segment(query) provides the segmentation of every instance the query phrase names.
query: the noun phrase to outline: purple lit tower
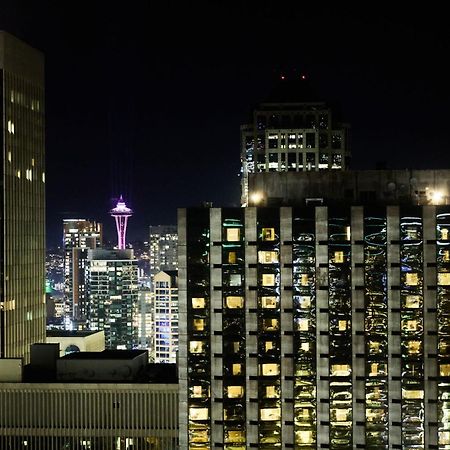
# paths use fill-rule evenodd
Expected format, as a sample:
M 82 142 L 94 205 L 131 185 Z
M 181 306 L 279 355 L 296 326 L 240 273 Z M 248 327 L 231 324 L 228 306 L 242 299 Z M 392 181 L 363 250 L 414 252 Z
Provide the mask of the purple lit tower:
M 121 194 L 116 206 L 116 207 L 110 210 L 110 215 L 115 219 L 118 237 L 118 249 L 125 249 L 125 241 L 127 225 L 128 218 L 132 216 L 133 212 L 132 209 L 128 208 Z

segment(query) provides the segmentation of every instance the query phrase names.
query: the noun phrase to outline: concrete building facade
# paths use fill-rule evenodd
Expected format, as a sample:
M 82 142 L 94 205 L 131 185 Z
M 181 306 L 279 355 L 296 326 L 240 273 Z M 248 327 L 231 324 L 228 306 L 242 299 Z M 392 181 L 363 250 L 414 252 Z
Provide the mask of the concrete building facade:
M 0 166 L 1 170 L 0 233 L 1 271 L 0 280 L 0 358 L 22 357 L 29 360 L 29 345 L 34 342 L 45 340 L 45 117 L 44 94 L 44 58 L 41 53 L 7 33 L 0 30 L 0 140 L 2 151 Z
M 450 445 L 450 307 L 450 207 L 439 205 L 408 205 L 324 206 L 261 208 L 200 208 L 179 211 L 179 301 L 180 448 L 192 450 L 223 448 L 231 450 L 288 448 L 305 449 L 448 449 Z

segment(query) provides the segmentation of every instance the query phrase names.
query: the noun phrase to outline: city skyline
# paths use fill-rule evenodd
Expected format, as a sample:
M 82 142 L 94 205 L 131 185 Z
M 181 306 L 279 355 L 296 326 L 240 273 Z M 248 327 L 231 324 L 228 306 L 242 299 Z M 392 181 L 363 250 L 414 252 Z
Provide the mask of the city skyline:
M 105 224 L 105 237 L 112 239 L 115 226 L 106 214 L 113 205 L 111 199 L 123 194 L 135 211 L 129 227 L 130 239 L 145 239 L 148 224 L 175 223 L 177 207 L 197 205 L 202 201 L 211 201 L 216 205 L 237 205 L 239 201 L 239 126 L 247 121 L 252 107 L 270 91 L 273 79 L 294 69 L 307 74 L 325 98 L 340 100 L 345 120 L 352 124 L 352 147 L 355 167 L 368 167 L 384 160 L 393 167 L 410 166 L 429 168 L 450 165 L 450 160 L 444 153 L 447 140 L 445 119 L 449 93 L 446 81 L 449 72 L 442 59 L 450 40 L 442 31 L 443 21 L 433 12 L 390 8 L 389 13 L 359 10 L 340 5 L 320 9 L 263 3 L 256 9 L 246 2 L 239 6 L 221 6 L 213 4 L 140 6 L 128 11 L 105 10 L 99 5 L 91 6 L 89 12 L 42 3 L 25 6 L 6 2 L 1 7 L 0 26 L 44 53 L 46 58 L 47 112 L 47 214 L 48 244 L 55 245 L 61 241 L 62 218 L 91 217 Z

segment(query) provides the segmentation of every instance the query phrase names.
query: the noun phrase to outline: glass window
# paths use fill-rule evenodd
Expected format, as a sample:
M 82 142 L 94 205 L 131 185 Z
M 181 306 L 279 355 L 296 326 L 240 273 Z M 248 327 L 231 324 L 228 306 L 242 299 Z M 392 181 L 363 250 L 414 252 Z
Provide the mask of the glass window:
M 230 251 L 228 254 L 228 263 L 231 264 L 236 264 L 237 261 L 236 252 L 234 252 Z
M 242 398 L 244 394 L 244 388 L 241 386 L 228 386 L 227 389 L 227 397 L 230 398 Z
M 259 251 L 258 254 L 258 262 L 264 264 L 278 263 L 278 253 L 274 251 Z
M 279 408 L 264 408 L 260 410 L 260 420 L 265 421 L 276 421 L 281 419 L 281 409 Z
M 263 331 L 273 331 L 278 329 L 278 320 L 273 318 L 266 318 L 264 319 L 263 320 Z
M 420 296 L 416 295 L 407 295 L 405 299 L 405 307 L 408 308 L 420 308 Z
M 275 239 L 275 229 L 273 228 L 262 228 L 262 240 L 265 241 L 274 241 Z
M 338 327 L 339 331 L 346 331 L 347 329 L 347 321 L 345 320 L 339 320 L 338 323 Z
M 261 302 L 262 308 L 267 308 L 272 309 L 277 307 L 277 297 L 273 296 L 264 296 L 262 297 L 261 298 Z
M 333 364 L 335 365 L 331 365 L 331 375 L 334 376 L 349 376 L 351 372 L 350 365 L 346 364 Z
M 421 342 L 419 341 L 408 341 L 407 343 L 408 349 L 408 353 L 411 354 L 419 354 L 421 350 Z
M 202 331 L 204 330 L 205 320 L 200 318 L 194 318 L 193 321 L 193 326 L 194 330 L 198 331 Z
M 266 386 L 265 390 L 266 392 L 266 398 L 278 398 L 279 396 L 277 387 L 272 385 L 273 386 Z
M 225 443 L 245 443 L 245 432 L 240 430 L 228 430 L 224 432 L 225 436 Z M 236 450 L 239 450 L 240 446 L 239 448 L 233 447 L 233 449 L 236 448 Z
M 242 374 L 242 364 L 238 363 L 234 363 L 233 365 L 232 363 L 232 374 L 236 376 Z
M 406 277 L 405 284 L 408 286 L 417 286 L 419 282 L 418 275 L 417 273 L 406 273 Z
M 443 261 L 445 262 L 449 262 L 450 260 L 450 251 L 448 250 L 444 250 L 442 254 L 443 256 Z
M 242 282 L 242 276 L 239 274 L 230 274 L 229 279 L 229 285 L 232 286 L 241 286 Z
M 448 228 L 441 228 L 440 231 L 440 240 L 448 240 L 449 238 L 449 232 Z
M 268 363 L 260 365 L 260 371 L 263 376 L 272 376 L 279 375 L 279 365 L 274 363 Z
M 265 350 L 266 352 L 271 350 L 274 349 L 274 343 L 271 341 L 266 341 L 265 344 Z
M 301 430 L 295 432 L 297 439 L 296 439 L 299 444 L 313 444 L 313 432 L 311 431 Z
M 209 418 L 209 412 L 208 408 L 199 408 L 191 407 L 189 410 L 189 419 L 192 420 L 208 420 Z
M 450 284 L 450 273 L 438 273 L 438 285 L 443 286 L 449 286 Z
M 192 298 L 192 307 L 195 309 L 200 309 L 205 308 L 205 298 Z
M 238 296 L 227 296 L 226 299 L 226 305 L 228 308 L 235 309 L 243 308 L 244 304 L 244 297 Z
M 196 386 L 192 386 L 190 390 L 191 394 L 190 397 L 193 398 L 202 398 L 203 396 L 203 389 L 201 385 L 194 385 Z
M 446 376 L 446 377 L 450 376 L 450 364 L 441 364 L 440 367 L 440 376 Z
M 308 331 L 309 327 L 309 319 L 305 318 L 301 318 L 297 319 L 297 330 L 302 331 Z
M 190 341 L 189 346 L 190 353 L 196 354 L 203 353 L 204 353 L 205 349 L 205 343 L 202 341 Z
M 202 443 L 203 442 L 208 442 L 209 439 L 208 430 L 190 429 L 189 432 L 189 438 L 190 442 L 196 443 L 198 442 Z M 200 448 L 196 446 L 195 449 L 197 449 L 201 450 L 206 448 L 204 446 L 200 447 Z
M 226 228 L 226 240 L 230 242 L 231 241 L 232 242 L 239 241 L 240 239 L 240 228 Z
M 275 275 L 273 274 L 262 274 L 262 285 L 265 286 L 274 286 L 275 284 Z
M 402 397 L 405 399 L 423 399 L 424 397 L 424 391 L 422 390 L 407 390 L 403 389 L 402 392 Z
M 299 305 L 301 309 L 307 309 L 311 307 L 311 297 L 309 296 L 301 296 L 299 299 Z
M 343 263 L 344 261 L 344 252 L 342 251 L 335 251 L 334 253 L 334 257 L 335 263 Z
M 301 285 L 304 286 L 308 286 L 309 284 L 309 278 L 308 274 L 301 274 Z

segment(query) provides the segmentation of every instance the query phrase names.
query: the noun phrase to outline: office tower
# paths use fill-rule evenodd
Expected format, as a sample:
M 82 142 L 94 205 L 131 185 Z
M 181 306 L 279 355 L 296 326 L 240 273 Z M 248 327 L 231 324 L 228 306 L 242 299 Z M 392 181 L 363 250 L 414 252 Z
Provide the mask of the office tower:
M 64 219 L 63 224 L 64 267 L 64 293 L 66 301 L 66 313 L 74 319 L 85 319 L 87 314 L 86 307 L 85 269 L 87 258 L 87 250 L 96 248 L 101 246 L 103 235 L 102 224 L 91 220 L 83 219 Z
M 125 249 L 126 242 L 126 238 L 127 224 L 128 218 L 132 216 L 133 212 L 131 209 L 126 206 L 126 204 L 121 195 L 116 205 L 116 207 L 110 210 L 110 214 L 115 220 L 118 238 L 118 242 L 117 249 Z
M 331 180 L 320 173 L 291 175 L 264 174 L 267 198 L 273 205 L 280 192 L 290 192 L 288 207 L 211 208 L 179 210 L 180 332 L 180 446 L 186 448 L 261 448 L 336 449 L 363 448 L 446 449 L 450 444 L 449 398 L 450 394 L 450 233 L 450 170 L 399 171 L 347 171 L 339 199 L 335 188 L 341 177 Z M 316 197 L 316 190 L 321 192 L 320 203 Z M 353 192 L 343 195 L 350 185 Z
M 2 178 L 1 183 L 2 195 L 0 219 L 1 232 L 0 249 L 2 255 L 0 276 L 1 284 L 0 358 L 23 357 L 28 361 L 30 344 L 45 340 L 45 157 L 44 58 L 41 53 L 7 33 L 0 30 L 0 116 L 2 123 L 0 127 L 0 139 L 2 147 L 1 170 Z
M 241 169 L 242 175 L 241 186 L 242 192 L 241 203 L 244 207 L 258 198 L 249 198 L 248 179 L 250 174 L 269 172 L 291 172 L 333 170 L 341 170 L 348 167 L 350 152 L 348 133 L 349 127 L 339 121 L 338 112 L 314 93 L 312 87 L 306 77 L 300 75 L 296 78 L 283 76 L 267 99 L 255 108 L 250 124 L 241 125 Z
M 154 291 L 153 314 L 153 342 L 151 354 L 152 360 L 156 363 L 177 363 L 179 317 L 178 316 L 178 275 L 176 271 L 161 271 L 154 275 Z
M 138 266 L 132 250 L 122 250 L 88 249 L 87 280 L 88 299 L 89 303 L 87 321 L 90 330 L 105 330 L 106 349 L 133 349 L 137 347 L 138 335 L 136 323 L 137 315 L 138 285 L 137 280 Z
M 177 248 L 178 241 L 177 228 L 175 225 L 159 225 L 157 226 L 150 226 L 149 250 L 150 264 L 150 273 L 152 277 L 160 271 L 172 271 L 178 269 Z
M 153 341 L 152 337 L 153 335 L 153 312 L 154 294 L 150 288 L 139 286 L 138 295 L 137 313 L 138 341 L 138 348 L 143 349 L 149 349 L 149 356 L 151 358 Z

